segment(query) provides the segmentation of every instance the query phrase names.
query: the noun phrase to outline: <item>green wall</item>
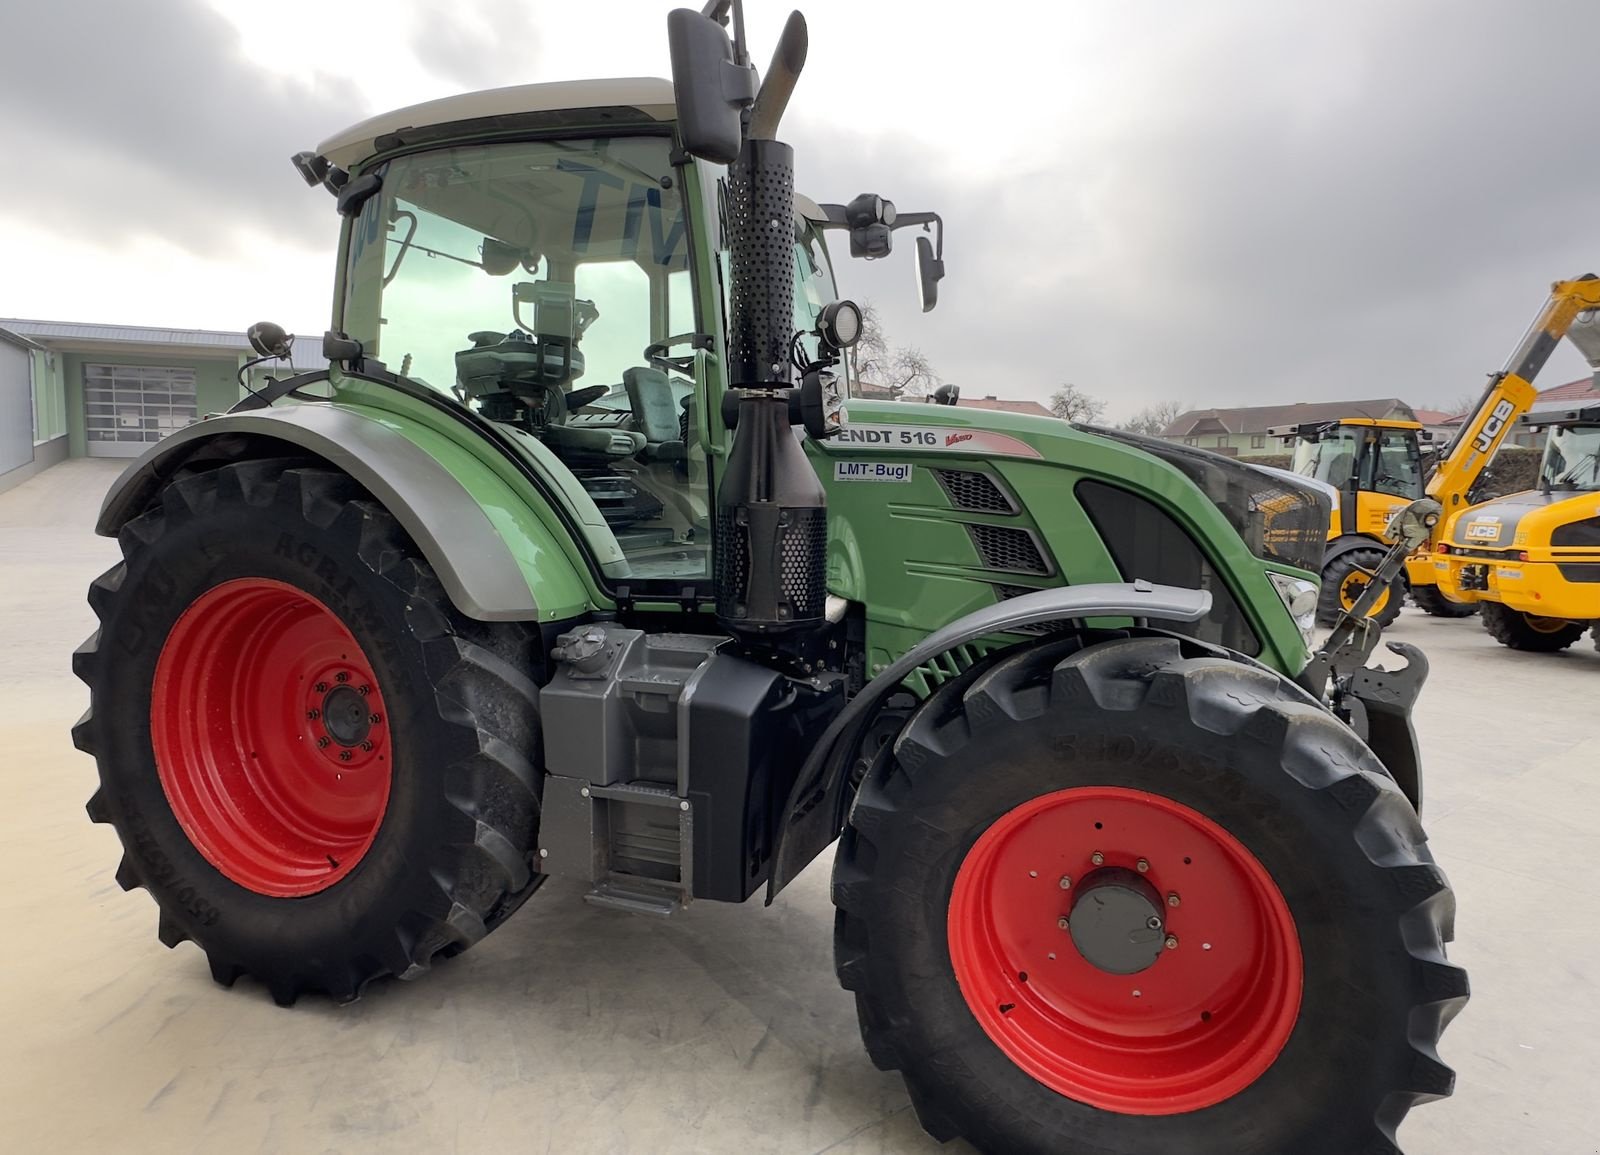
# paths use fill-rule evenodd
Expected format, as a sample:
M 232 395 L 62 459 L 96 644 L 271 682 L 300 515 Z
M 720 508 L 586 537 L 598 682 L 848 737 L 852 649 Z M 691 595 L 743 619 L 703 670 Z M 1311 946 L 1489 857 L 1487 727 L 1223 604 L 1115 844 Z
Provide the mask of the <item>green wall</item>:
M 35 443 L 39 444 L 65 435 L 68 431 L 66 402 L 61 356 L 41 349 L 32 352 L 35 414 Z
M 83 367 L 86 363 L 149 366 L 193 369 L 196 379 L 197 412 L 199 416 L 225 411 L 242 396 L 236 378 L 238 363 L 234 358 L 206 358 L 182 353 L 170 355 L 133 355 L 117 352 L 57 353 L 58 366 L 65 384 L 65 415 L 71 456 L 80 457 L 86 454 L 83 402 Z

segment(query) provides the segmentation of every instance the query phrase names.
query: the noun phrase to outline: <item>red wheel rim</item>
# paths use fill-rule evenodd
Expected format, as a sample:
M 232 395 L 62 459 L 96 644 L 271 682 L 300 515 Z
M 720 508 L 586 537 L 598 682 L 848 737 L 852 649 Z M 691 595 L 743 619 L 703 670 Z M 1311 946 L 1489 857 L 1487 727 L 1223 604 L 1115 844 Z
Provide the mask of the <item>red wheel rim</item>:
M 294 586 L 265 578 L 226 581 L 197 598 L 176 621 L 158 658 L 151 699 L 151 740 L 160 782 L 177 820 L 198 851 L 229 880 L 273 898 L 317 893 L 349 874 L 372 844 L 388 803 L 392 773 L 388 716 L 370 662 L 347 628 L 322 602 Z
M 948 942 L 956 980 L 977 1022 L 1008 1057 L 1034 1078 L 1062 1095 L 1104 1110 L 1140 1115 L 1168 1115 L 1200 1110 L 1237 1094 L 1261 1076 L 1282 1052 L 1298 1016 L 1302 987 L 1302 960 L 1295 923 L 1277 886 L 1254 856 L 1226 830 L 1197 811 L 1161 796 L 1118 787 L 1082 787 L 1039 796 L 999 817 L 977 840 L 958 871 L 948 912 Z M 1133 872 L 1149 888 L 1162 922 L 1153 963 L 1137 974 L 1114 974 L 1088 961 L 1071 931 L 1060 926 L 1084 894 L 1116 872 Z

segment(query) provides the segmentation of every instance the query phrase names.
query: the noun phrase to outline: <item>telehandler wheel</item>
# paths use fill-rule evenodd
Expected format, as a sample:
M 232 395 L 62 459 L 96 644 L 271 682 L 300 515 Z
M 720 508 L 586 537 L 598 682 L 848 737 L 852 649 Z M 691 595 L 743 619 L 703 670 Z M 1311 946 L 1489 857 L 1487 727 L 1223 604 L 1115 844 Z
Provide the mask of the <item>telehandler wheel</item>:
M 1450 1094 L 1454 1074 L 1436 1056 L 1437 1037 L 1468 998 L 1466 974 L 1444 958 L 1455 902 L 1408 801 L 1354 732 L 1271 673 L 1214 657 L 1185 658 L 1177 640 L 1141 638 L 1074 648 L 1069 640 L 1008 655 L 970 681 L 942 689 L 872 763 L 854 804 L 834 865 L 836 969 L 855 996 L 866 1049 L 880 1068 L 901 1070 L 922 1125 L 939 1140 L 963 1136 L 984 1152 L 1233 1155 L 1242 1149 L 1312 1155 L 1395 1152 L 1395 1130 L 1412 1105 Z
M 1581 638 L 1588 628 L 1587 623 L 1534 615 L 1511 609 L 1498 602 L 1483 602 L 1482 607 L 1482 622 L 1486 631 L 1500 643 L 1514 649 L 1533 652 L 1557 652 L 1568 648 Z
M 1376 550 L 1357 549 L 1341 555 L 1328 564 L 1323 573 L 1316 620 L 1318 625 L 1331 626 L 1336 623 L 1341 612 L 1353 609 L 1382 561 L 1383 554 Z M 1393 623 L 1399 615 L 1405 592 L 1403 579 L 1397 576 L 1369 614 L 1384 628 Z
M 1444 618 L 1462 618 L 1469 617 L 1479 612 L 1479 603 L 1462 603 L 1453 601 L 1442 594 L 1435 585 L 1412 585 L 1409 590 L 1411 599 L 1417 607 L 1427 614 Z
M 97 759 L 101 785 L 88 804 L 90 818 L 114 825 L 126 851 L 116 877 L 125 890 L 144 885 L 159 906 L 159 939 L 170 948 L 190 938 L 206 951 L 214 978 L 228 986 L 243 972 L 256 976 L 284 1006 L 306 991 L 353 1000 L 369 980 L 386 973 L 408 978 L 483 937 L 543 880 L 530 869 L 539 815 L 535 637 L 521 623 L 479 623 L 460 616 L 395 520 L 343 474 L 288 462 L 252 460 L 180 478 L 119 534 L 124 560 L 92 584 L 89 597 L 101 627 L 74 657 L 74 670 L 91 688 L 91 708 L 73 731 L 76 744 Z

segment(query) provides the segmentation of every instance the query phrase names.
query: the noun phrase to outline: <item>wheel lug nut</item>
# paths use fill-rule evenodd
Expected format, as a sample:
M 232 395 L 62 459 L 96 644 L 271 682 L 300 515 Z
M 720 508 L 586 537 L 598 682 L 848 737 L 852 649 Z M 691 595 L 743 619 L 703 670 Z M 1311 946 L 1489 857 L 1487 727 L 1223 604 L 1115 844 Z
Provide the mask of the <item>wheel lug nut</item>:
M 1093 865 L 1098 866 L 1103 864 L 1105 860 L 1103 853 L 1096 851 L 1091 854 L 1091 861 Z
M 1063 875 L 1059 881 L 1060 888 L 1064 890 L 1070 889 L 1072 883 L 1071 876 Z
M 360 748 L 365 752 L 370 752 L 373 748 L 373 744 L 370 740 L 361 741 Z
M 314 687 L 315 691 L 319 693 L 326 693 L 329 688 L 328 684 L 325 682 L 317 682 Z
M 365 696 L 370 695 L 371 691 L 370 685 L 364 684 L 357 688 L 360 695 Z
M 306 715 L 309 720 L 316 720 L 321 717 L 320 709 L 313 708 L 308 710 Z
M 1143 858 L 1137 859 L 1136 867 L 1137 871 L 1141 873 L 1149 872 L 1149 861 Z
M 1181 897 L 1175 892 L 1167 895 L 1167 906 L 1174 908 L 1178 908 L 1181 904 Z
M 352 756 L 349 749 L 343 749 L 339 754 L 339 759 L 342 761 L 350 761 Z
M 375 725 L 381 723 L 382 719 L 381 714 L 374 712 L 369 715 L 369 722 Z
M 1163 925 L 1162 919 L 1157 915 L 1151 915 L 1147 920 L 1147 928 L 1153 930 L 1158 930 L 1162 929 Z
M 1177 949 L 1179 945 L 1179 941 L 1177 937 L 1173 935 L 1168 935 L 1165 940 L 1165 945 L 1166 949 L 1171 950 Z
M 1066 931 L 1070 929 L 1070 924 L 1067 917 L 1061 917 L 1058 921 L 1058 928 L 1061 930 Z
M 326 748 L 330 743 L 330 739 L 326 736 L 322 736 L 317 738 L 317 744 L 319 748 Z
M 335 681 L 342 684 L 348 682 L 349 676 L 347 672 L 341 671 L 335 675 Z

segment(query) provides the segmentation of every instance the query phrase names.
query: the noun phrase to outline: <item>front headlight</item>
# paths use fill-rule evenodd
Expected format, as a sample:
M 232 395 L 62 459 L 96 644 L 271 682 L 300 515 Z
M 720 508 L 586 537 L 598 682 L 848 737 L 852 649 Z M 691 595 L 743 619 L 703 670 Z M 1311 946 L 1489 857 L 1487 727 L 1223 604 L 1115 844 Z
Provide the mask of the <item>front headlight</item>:
M 1268 577 L 1284 605 L 1294 620 L 1308 648 L 1312 647 L 1319 588 L 1316 582 L 1275 572 L 1268 572 Z

